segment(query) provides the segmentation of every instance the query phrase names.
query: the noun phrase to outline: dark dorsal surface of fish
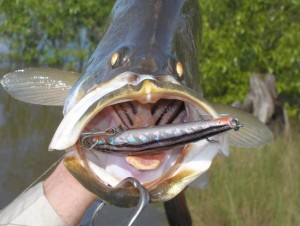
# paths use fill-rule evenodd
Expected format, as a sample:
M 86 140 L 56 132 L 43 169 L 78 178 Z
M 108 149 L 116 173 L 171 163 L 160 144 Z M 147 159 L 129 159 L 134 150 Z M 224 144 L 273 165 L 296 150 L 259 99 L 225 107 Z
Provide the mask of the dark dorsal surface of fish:
M 197 1 L 191 0 L 155 0 L 139 1 L 133 0 L 125 1 L 121 0 L 116 2 L 111 14 L 108 28 L 103 38 L 88 62 L 85 69 L 83 71 L 80 79 L 75 85 L 70 92 L 68 102 L 75 102 L 100 83 L 102 83 L 125 71 L 130 71 L 139 74 L 158 76 L 172 75 L 183 84 L 198 92 L 201 92 L 200 83 L 200 79 L 197 61 L 200 49 L 201 23 L 201 15 Z M 183 67 L 183 75 L 178 75 L 176 68 L 177 61 L 181 63 Z M 118 53 L 119 55 L 115 65 L 111 65 L 111 59 L 114 53 Z

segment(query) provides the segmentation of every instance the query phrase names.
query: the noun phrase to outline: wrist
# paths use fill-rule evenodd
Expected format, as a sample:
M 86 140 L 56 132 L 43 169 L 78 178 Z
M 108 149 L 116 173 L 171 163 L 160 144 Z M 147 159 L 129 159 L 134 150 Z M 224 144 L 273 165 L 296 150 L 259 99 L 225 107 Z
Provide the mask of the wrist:
M 75 225 L 79 222 L 89 206 L 96 200 L 96 196 L 84 188 L 71 174 L 64 166 L 61 161 L 55 170 L 44 182 L 44 193 L 50 204 L 62 219 L 67 225 Z

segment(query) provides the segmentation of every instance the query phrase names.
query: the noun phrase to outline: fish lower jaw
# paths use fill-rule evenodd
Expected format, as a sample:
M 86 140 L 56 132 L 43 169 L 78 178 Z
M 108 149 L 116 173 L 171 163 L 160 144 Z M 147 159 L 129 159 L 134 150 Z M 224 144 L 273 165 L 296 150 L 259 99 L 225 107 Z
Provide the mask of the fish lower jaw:
M 114 156 L 112 157 L 105 153 L 96 154 L 91 151 L 87 152 L 81 150 L 77 145 L 68 150 L 64 159 L 64 163 L 66 167 L 77 180 L 87 189 L 103 200 L 113 205 L 124 207 L 130 207 L 135 206 L 139 198 L 139 192 L 130 185 L 123 187 L 118 187 L 119 183 L 124 179 L 128 177 L 133 177 L 140 181 L 144 187 L 148 190 L 150 197 L 150 202 L 156 202 L 167 201 L 171 199 L 197 178 L 208 170 L 214 157 L 218 154 L 219 150 L 228 145 L 214 136 L 214 139 L 220 141 L 213 143 L 203 140 L 193 143 L 187 145 L 183 148 L 166 151 L 165 157 L 163 162 L 157 169 L 144 171 L 133 168 L 127 163 L 124 156 Z

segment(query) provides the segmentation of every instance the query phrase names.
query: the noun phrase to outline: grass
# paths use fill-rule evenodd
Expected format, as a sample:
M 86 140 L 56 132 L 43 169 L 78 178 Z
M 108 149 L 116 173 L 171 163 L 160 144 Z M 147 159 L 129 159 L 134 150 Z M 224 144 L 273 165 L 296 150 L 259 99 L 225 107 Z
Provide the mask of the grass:
M 195 225 L 200 226 L 212 225 L 221 226 L 248 226 L 252 225 L 265 226 L 287 226 L 300 225 L 300 130 L 294 129 L 290 136 L 283 137 L 279 137 L 271 144 L 262 148 L 254 150 L 243 150 L 235 148 L 231 149 L 231 153 L 230 157 L 226 159 L 219 157 L 213 162 L 213 166 L 210 170 L 210 182 L 208 188 L 204 190 L 188 189 L 186 193 L 189 205 Z

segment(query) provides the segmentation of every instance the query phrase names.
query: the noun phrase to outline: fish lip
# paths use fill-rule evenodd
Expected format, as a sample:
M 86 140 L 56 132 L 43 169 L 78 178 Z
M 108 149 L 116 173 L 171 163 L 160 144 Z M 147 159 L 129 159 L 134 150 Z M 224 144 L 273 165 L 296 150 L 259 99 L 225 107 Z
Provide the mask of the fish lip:
M 67 168 L 88 190 L 90 190 L 102 199 L 110 203 L 115 201 L 119 196 L 126 197 L 127 201 L 122 204 L 118 201 L 112 204 L 119 206 L 131 206 L 125 203 L 129 200 L 134 200 L 138 199 L 138 194 L 129 187 L 121 191 L 117 188 L 113 187 L 108 184 L 103 182 L 93 170 L 87 160 L 84 153 L 80 148 L 77 142 L 83 130 L 93 117 L 106 107 L 121 102 L 133 100 L 137 100 L 143 103 L 154 102 L 162 98 L 170 99 L 174 98 L 190 103 L 215 118 L 219 117 L 214 109 L 196 92 L 179 84 L 172 80 L 168 80 L 160 81 L 151 76 L 135 75 L 135 79 L 130 83 L 101 95 L 101 87 L 95 89 L 79 101 L 73 108 L 68 111 L 58 128 L 49 146 L 49 150 L 66 150 L 67 154 L 64 161 Z M 187 145 L 179 156 L 179 160 L 175 162 L 171 169 L 168 169 L 165 177 L 159 178 L 145 185 L 150 193 L 151 202 L 166 201 L 173 197 L 198 176 L 207 170 L 210 165 L 212 158 L 204 162 L 203 166 L 196 167 L 192 164 L 191 168 L 186 168 L 185 165 L 201 150 L 214 144 L 210 144 L 206 141 L 201 141 L 194 144 Z M 108 85 L 119 80 L 121 76 L 109 81 Z M 215 148 L 211 151 L 213 156 L 217 153 L 218 148 Z M 75 157 L 69 157 L 75 152 Z M 78 165 L 82 166 L 78 171 Z M 77 168 L 74 168 L 74 163 Z

